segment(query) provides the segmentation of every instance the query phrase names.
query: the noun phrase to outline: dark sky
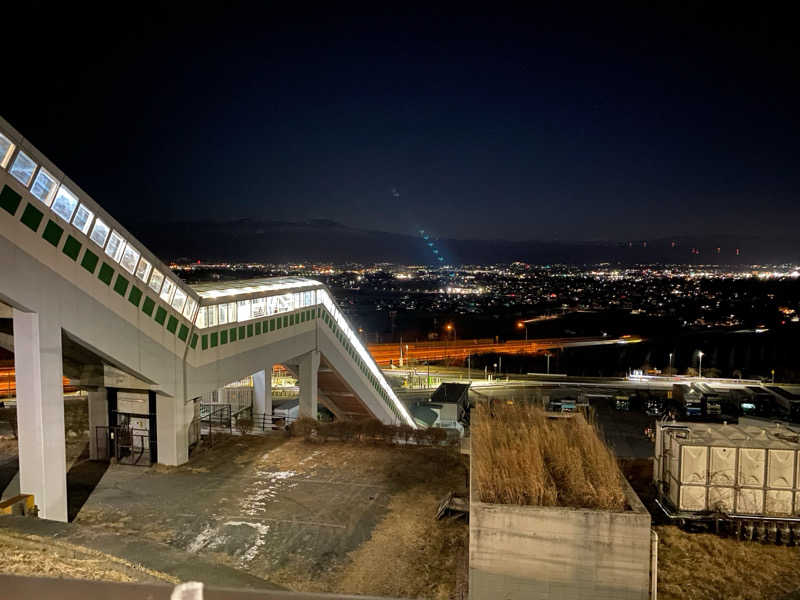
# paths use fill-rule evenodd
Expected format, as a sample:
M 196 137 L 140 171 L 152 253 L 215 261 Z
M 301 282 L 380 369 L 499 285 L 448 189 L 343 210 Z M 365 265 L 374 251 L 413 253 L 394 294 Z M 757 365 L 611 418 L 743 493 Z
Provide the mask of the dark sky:
M 422 227 L 442 237 L 563 240 L 649 238 L 706 232 L 773 236 L 790 234 L 800 217 L 798 155 L 800 95 L 795 14 L 721 13 L 713 9 L 627 10 L 616 14 L 588 12 L 574 5 L 568 15 L 543 11 L 511 18 L 442 15 L 365 17 L 287 16 L 240 4 L 232 12 L 141 7 L 126 14 L 108 4 L 76 13 L 75 3 L 62 10 L 27 2 L 3 29 L 6 62 L 0 113 L 123 223 L 128 219 L 192 219 L 250 217 L 297 220 L 326 217 L 352 226 L 399 232 Z

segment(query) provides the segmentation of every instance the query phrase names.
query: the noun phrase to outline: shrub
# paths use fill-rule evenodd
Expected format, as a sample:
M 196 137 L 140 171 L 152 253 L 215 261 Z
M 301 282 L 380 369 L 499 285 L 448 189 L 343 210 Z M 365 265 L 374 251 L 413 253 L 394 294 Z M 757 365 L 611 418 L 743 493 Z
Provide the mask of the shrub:
M 408 443 L 414 436 L 415 430 L 409 425 L 404 423 L 397 427 L 397 436 L 402 442 Z
M 245 435 L 249 434 L 253 427 L 253 419 L 245 417 L 243 418 L 237 418 L 236 426 L 241 435 Z
M 289 431 L 292 436 L 299 437 L 304 437 L 307 441 L 316 436 L 318 424 L 316 420 L 309 417 L 301 417 L 290 425 Z

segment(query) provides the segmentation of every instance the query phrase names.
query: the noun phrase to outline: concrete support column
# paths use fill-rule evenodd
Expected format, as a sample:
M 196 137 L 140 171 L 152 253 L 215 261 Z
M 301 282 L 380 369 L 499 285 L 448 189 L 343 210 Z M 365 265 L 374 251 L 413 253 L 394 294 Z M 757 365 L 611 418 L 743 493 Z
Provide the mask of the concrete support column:
M 17 412 L 19 439 L 20 493 L 33 494 L 41 518 L 67 522 L 67 510 L 64 406 L 63 391 L 63 368 L 60 324 L 37 313 L 27 313 L 14 309 L 13 314 L 15 364 L 17 393 Z
M 318 404 L 318 372 L 320 360 L 320 353 L 317 349 L 301 356 L 298 364 L 299 378 L 299 417 L 310 417 L 317 420 Z
M 259 414 L 272 415 L 272 392 L 271 388 L 273 367 L 271 365 L 263 371 L 258 372 L 253 375 L 253 405 L 252 410 L 253 414 Z
M 99 387 L 94 390 L 89 390 L 87 394 L 88 398 L 89 441 L 90 459 L 93 460 L 104 459 L 108 457 L 98 455 L 98 434 L 97 427 L 108 427 L 108 394 L 105 387 Z
M 222 387 L 217 390 L 217 398 L 216 402 L 219 403 L 227 403 L 227 396 L 226 391 L 224 387 Z
M 175 466 L 188 462 L 188 424 L 186 418 L 187 411 L 182 400 L 157 393 L 156 400 L 156 409 L 158 454 L 158 463 L 166 465 Z

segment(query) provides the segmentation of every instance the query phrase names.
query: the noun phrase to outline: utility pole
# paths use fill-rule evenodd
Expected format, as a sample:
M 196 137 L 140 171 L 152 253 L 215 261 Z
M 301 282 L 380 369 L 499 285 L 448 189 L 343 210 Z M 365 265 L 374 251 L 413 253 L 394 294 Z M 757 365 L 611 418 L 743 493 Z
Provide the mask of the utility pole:
M 430 388 L 431 381 L 430 376 L 430 365 L 429 361 L 426 361 L 427 367 L 427 388 Z

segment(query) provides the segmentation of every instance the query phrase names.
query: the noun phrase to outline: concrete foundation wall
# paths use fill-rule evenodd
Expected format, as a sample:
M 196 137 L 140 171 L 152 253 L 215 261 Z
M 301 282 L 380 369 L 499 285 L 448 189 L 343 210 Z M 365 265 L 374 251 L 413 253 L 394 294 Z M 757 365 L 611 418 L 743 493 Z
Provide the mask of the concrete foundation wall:
M 528 600 L 549 599 L 643 600 L 649 598 L 650 542 L 650 515 L 626 482 L 627 494 L 632 510 L 621 512 L 565 508 L 488 504 L 479 501 L 473 483 L 470 508 L 469 590 L 471 600 Z

